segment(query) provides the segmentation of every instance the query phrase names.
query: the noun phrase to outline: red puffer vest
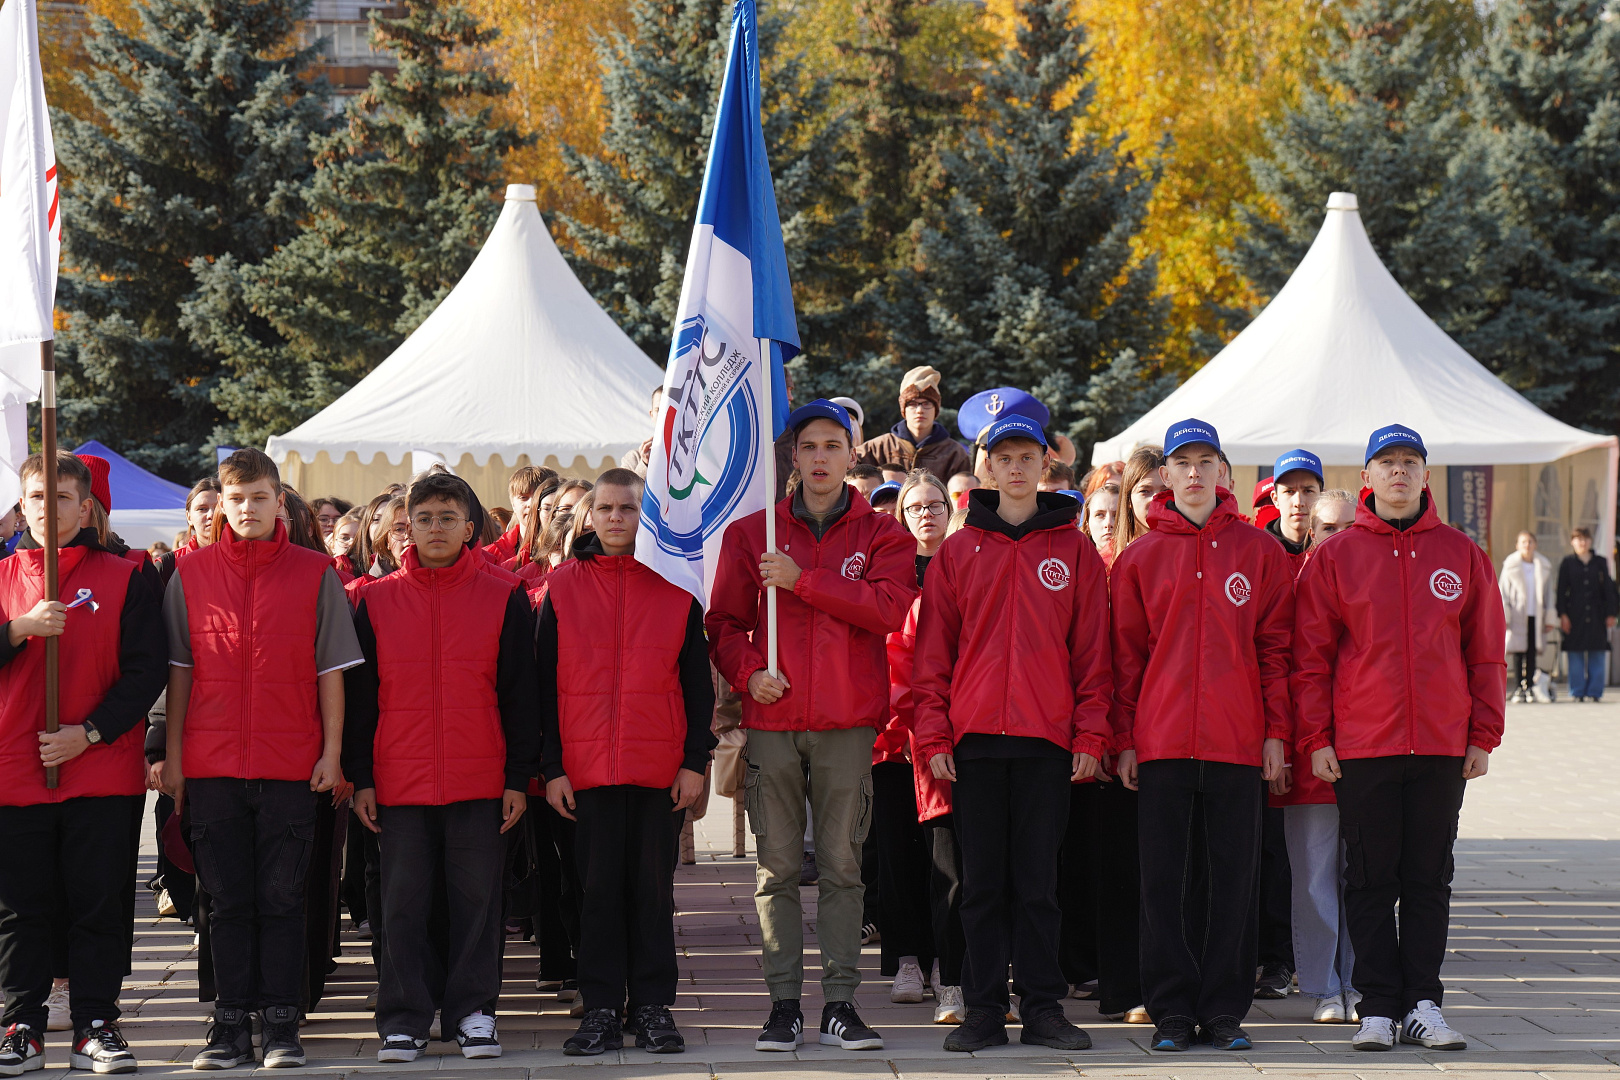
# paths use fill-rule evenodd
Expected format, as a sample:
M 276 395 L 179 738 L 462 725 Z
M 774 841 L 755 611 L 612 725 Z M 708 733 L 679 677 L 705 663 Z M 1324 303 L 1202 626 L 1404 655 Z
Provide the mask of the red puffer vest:
M 176 571 L 182 580 L 193 661 L 193 684 L 184 726 L 182 763 L 187 778 L 229 777 L 247 779 L 308 780 L 323 748 L 322 723 L 318 705 L 315 648 L 319 589 L 331 562 L 325 554 L 289 544 L 284 523 L 278 521 L 271 540 L 243 541 L 226 527 L 220 540 L 178 561 Z
M 497 662 L 510 584 L 483 571 L 487 564 L 475 550 L 464 551 L 452 566 L 442 569 L 422 568 L 415 547 L 406 549 L 402 570 L 374 582 L 362 595 L 376 639 L 379 682 L 379 720 L 374 747 L 374 774 L 378 802 L 384 805 L 441 805 L 468 800 L 501 798 L 505 786 L 506 746 L 496 689 Z
M 0 805 L 17 806 L 58 803 L 68 798 L 144 794 L 145 766 L 141 724 L 110 744 L 92 745 L 80 756 L 60 767 L 58 788 L 47 791 L 37 734 L 45 730 L 43 682 L 45 649 L 42 639 L 32 641 L 0 670 L 0 777 Z M 97 607 L 86 603 L 68 610 L 60 648 L 60 724 L 75 725 L 85 720 L 120 676 L 120 621 L 131 576 L 141 571 L 132 561 L 84 546 L 59 549 L 59 594 L 70 604 L 80 589 L 89 589 Z M 20 549 L 0 564 L 0 612 L 6 620 L 26 613 L 44 596 L 43 549 Z
M 608 784 L 667 789 L 674 781 L 683 758 L 687 722 L 678 665 L 693 597 L 630 556 L 584 555 L 565 562 L 544 578 L 559 627 L 558 702 L 564 769 L 575 791 Z

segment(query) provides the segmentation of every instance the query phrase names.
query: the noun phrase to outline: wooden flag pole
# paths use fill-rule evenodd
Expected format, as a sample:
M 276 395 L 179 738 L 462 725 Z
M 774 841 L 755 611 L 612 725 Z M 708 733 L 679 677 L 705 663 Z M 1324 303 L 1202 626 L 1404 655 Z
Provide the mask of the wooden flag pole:
M 765 449 L 766 462 L 765 477 L 767 500 L 765 519 L 765 541 L 766 553 L 776 553 L 775 502 L 775 458 L 774 407 L 772 399 L 774 377 L 769 339 L 759 338 L 763 390 L 762 394 L 761 441 Z M 778 678 L 777 588 L 772 586 L 766 589 L 767 619 L 767 672 L 773 678 Z
M 50 339 L 41 342 L 41 401 L 43 468 L 46 507 L 44 531 L 45 600 L 58 601 L 57 496 L 58 475 L 56 465 L 57 450 L 54 342 Z M 47 734 L 59 731 L 59 636 L 45 638 L 45 721 Z M 54 790 L 59 786 L 59 768 L 52 766 L 46 768 L 46 788 Z

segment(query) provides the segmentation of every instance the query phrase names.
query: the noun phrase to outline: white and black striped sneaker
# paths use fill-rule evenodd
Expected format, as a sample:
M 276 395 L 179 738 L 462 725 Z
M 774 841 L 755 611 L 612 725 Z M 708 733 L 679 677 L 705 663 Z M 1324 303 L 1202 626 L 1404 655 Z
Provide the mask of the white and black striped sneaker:
M 377 1054 L 378 1063 L 401 1063 L 414 1061 L 421 1057 L 428 1044 L 428 1040 L 403 1034 L 388 1035 Z
M 44 1068 L 43 1034 L 24 1024 L 11 1024 L 0 1039 L 0 1076 L 14 1076 Z
M 495 1017 L 480 1010 L 467 1015 L 459 1022 L 456 1040 L 465 1059 L 496 1058 L 502 1056 L 502 1048 L 497 1036 Z
M 1464 1050 L 1468 1046 L 1466 1039 L 1447 1024 L 1438 1006 L 1434 1001 L 1425 999 L 1419 1002 L 1406 1016 L 1401 1026 L 1400 1039 L 1402 1043 L 1413 1044 L 1436 1050 Z
M 859 1016 L 852 1002 L 844 1001 L 834 1001 L 824 1004 L 819 1039 L 821 1044 L 838 1046 L 847 1050 L 878 1050 L 884 1047 L 883 1039 L 878 1033 L 866 1026 Z
M 756 1040 L 755 1049 L 759 1051 L 792 1052 L 802 1044 L 803 1016 L 799 999 L 781 999 L 773 1002 L 770 1015 L 760 1034 Z

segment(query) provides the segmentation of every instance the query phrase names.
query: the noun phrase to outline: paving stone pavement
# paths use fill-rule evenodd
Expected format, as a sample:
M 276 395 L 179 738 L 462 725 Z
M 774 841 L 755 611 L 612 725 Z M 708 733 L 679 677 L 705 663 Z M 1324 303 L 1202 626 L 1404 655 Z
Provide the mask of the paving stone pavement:
M 808 1044 L 795 1055 L 757 1054 L 751 1044 L 769 1006 L 758 957 L 759 935 L 752 897 L 754 862 L 730 856 L 731 803 L 716 797 L 698 833 L 698 863 L 680 868 L 676 888 L 682 985 L 674 1014 L 689 1043 L 685 1055 L 656 1059 L 633 1049 L 595 1059 L 564 1058 L 559 1046 L 575 1025 L 553 995 L 534 991 L 535 953 L 530 945 L 508 945 L 500 1020 L 505 1056 L 497 1061 L 465 1062 L 452 1044 L 433 1043 L 425 1059 L 407 1066 L 376 1064 L 378 1040 L 363 1002 L 374 979 L 367 944 L 346 931 L 338 973 L 302 1035 L 311 1063 L 306 1073 L 382 1077 L 436 1071 L 519 1080 L 559 1077 L 641 1078 L 715 1080 L 836 1076 L 950 1080 L 1089 1075 L 1175 1077 L 1190 1080 L 1261 1072 L 1298 1080 L 1328 1075 L 1386 1080 L 1453 1070 L 1476 1076 L 1620 1071 L 1620 809 L 1611 762 L 1620 759 L 1620 706 L 1612 703 L 1510 706 L 1507 743 L 1493 756 L 1490 776 L 1469 786 L 1460 830 L 1445 1004 L 1448 1019 L 1470 1038 L 1469 1051 L 1449 1054 L 1402 1049 L 1383 1054 L 1354 1053 L 1348 1046 L 1352 1026 L 1311 1024 L 1308 999 L 1256 1003 L 1246 1022 L 1257 1049 L 1239 1055 L 1203 1049 L 1174 1057 L 1145 1051 L 1148 1028 L 1101 1021 L 1091 1002 L 1067 1001 L 1068 1016 L 1094 1036 L 1093 1050 L 1068 1055 L 1016 1043 L 977 1055 L 946 1054 L 940 1046 L 947 1029 L 931 1025 L 932 1005 L 891 1005 L 874 946 L 864 956 L 867 981 L 857 997 L 863 1015 L 886 1039 L 886 1050 L 862 1054 Z M 134 973 L 123 989 L 124 1030 L 148 1075 L 179 1075 L 202 1044 L 206 1010 L 196 999 L 195 954 L 189 929 L 156 916 L 148 892 L 140 890 Z M 807 969 L 816 971 L 814 890 L 806 889 Z M 52 1069 L 65 1065 L 68 1035 L 54 1032 L 47 1043 Z M 805 1012 L 819 1017 L 819 989 L 806 987 Z M 153 855 L 148 834 L 141 880 L 150 876 Z

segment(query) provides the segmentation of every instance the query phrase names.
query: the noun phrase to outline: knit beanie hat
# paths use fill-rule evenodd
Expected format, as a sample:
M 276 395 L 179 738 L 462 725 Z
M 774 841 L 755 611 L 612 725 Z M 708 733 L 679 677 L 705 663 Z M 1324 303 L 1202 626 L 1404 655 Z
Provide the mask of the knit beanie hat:
M 903 375 L 899 396 L 899 403 L 902 410 L 912 401 L 920 398 L 931 402 L 937 410 L 942 409 L 942 400 L 939 388 L 940 375 L 934 368 L 924 365 L 909 370 Z

